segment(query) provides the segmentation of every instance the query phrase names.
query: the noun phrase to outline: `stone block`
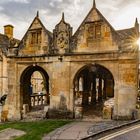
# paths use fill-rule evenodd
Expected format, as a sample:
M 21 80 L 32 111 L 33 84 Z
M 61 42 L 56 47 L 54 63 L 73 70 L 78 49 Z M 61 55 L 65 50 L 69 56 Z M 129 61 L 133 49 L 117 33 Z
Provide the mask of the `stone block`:
M 83 116 L 83 107 L 75 107 L 75 119 L 81 119 Z
M 49 106 L 44 106 L 44 112 L 48 112 L 49 108 Z
M 113 111 L 112 107 L 106 106 L 108 107 L 104 107 L 103 110 L 103 119 L 112 119 L 112 115 Z
M 68 110 L 63 110 L 57 109 L 53 108 L 55 109 L 49 109 L 48 114 L 49 118 L 54 119 L 72 119 L 73 117 L 73 113 L 72 112 Z
M 49 106 L 44 106 L 43 117 L 45 118 L 49 118 L 49 112 L 48 114 L 49 110 Z
M 6 111 L 2 111 L 1 114 L 1 121 L 4 122 L 8 121 L 8 110 L 4 110 Z

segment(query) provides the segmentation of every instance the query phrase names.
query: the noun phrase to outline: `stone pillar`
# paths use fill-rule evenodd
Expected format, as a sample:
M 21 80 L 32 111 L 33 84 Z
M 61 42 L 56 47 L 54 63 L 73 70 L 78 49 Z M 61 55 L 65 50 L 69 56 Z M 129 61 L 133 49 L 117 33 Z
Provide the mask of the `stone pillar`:
M 107 95 L 106 90 L 106 85 L 107 87 L 106 83 L 106 79 L 104 79 L 104 83 L 103 92 L 103 98 L 105 101 L 107 97 L 106 93 Z
M 79 83 L 77 78 L 74 82 L 74 88 L 75 92 L 79 91 Z
M 70 66 L 69 62 L 61 61 L 63 62 L 58 61 L 53 63 L 52 72 L 51 80 L 50 85 L 51 83 L 50 92 L 50 99 L 49 116 L 51 118 L 62 118 L 70 117 L 72 118 L 74 116 L 71 116 L 74 110 L 71 109 L 73 109 L 71 103 L 73 104 L 74 106 L 74 99 L 75 98 L 70 95 L 71 92 L 73 95 L 73 89 L 69 89 L 73 87 L 70 86 Z M 68 112 L 69 112 L 69 114 L 65 114 Z M 71 101 L 73 99 L 72 103 Z
M 99 78 L 99 82 L 98 93 L 98 100 L 99 102 L 102 101 L 102 78 Z
M 83 82 L 82 84 L 80 83 L 79 85 L 80 79 L 83 77 L 79 77 L 77 80 L 76 84 L 77 83 L 76 87 L 77 85 L 77 89 L 78 93 L 80 90 L 79 86 L 81 86 L 83 87 Z M 80 84 L 81 84 L 82 85 L 80 85 Z
M 96 78 L 93 78 L 93 88 L 91 94 L 91 104 L 95 104 L 96 102 Z
M 48 90 L 45 90 L 46 94 L 47 94 L 46 97 L 46 102 L 49 106 L 50 104 L 50 94 L 49 83 L 49 79 L 46 83 L 46 89 Z
M 47 91 L 46 100 L 47 105 L 51 104 L 50 103 L 50 96 L 49 91 Z
M 83 84 L 84 89 L 82 99 L 82 104 L 84 105 L 88 105 L 89 103 L 89 91 L 90 87 L 89 83 L 90 85 L 89 75 L 86 73 L 83 78 L 84 81 L 83 82 L 84 86 Z
M 87 91 L 83 91 L 83 92 L 82 96 L 83 94 L 82 99 L 82 105 L 88 105 L 89 103 L 89 92 Z

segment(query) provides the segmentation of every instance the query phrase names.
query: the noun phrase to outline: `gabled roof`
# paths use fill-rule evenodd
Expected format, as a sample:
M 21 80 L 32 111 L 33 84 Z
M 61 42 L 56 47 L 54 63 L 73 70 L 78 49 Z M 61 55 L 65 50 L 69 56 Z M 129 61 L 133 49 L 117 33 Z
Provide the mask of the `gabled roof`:
M 34 24 L 35 20 L 39 20 L 38 21 L 42 27 L 51 38 L 53 35 L 49 30 L 47 30 L 41 21 L 39 17 L 39 14 L 37 10 L 37 14 L 29 27 L 22 39 L 20 43 L 19 44 L 19 48 L 21 43 L 22 44 L 23 41 L 27 34 L 29 30 L 32 26 Z
M 115 34 L 119 37 L 119 36 L 115 30 L 112 26 L 107 20 L 96 7 L 96 5 L 95 0 L 93 2 L 93 6 L 83 21 L 76 31 L 73 36 L 77 35 L 78 32 L 82 25 L 83 25 L 87 22 L 86 21 L 90 15 L 93 11 L 94 9 L 96 11 L 101 18 L 101 19 L 105 21 Z

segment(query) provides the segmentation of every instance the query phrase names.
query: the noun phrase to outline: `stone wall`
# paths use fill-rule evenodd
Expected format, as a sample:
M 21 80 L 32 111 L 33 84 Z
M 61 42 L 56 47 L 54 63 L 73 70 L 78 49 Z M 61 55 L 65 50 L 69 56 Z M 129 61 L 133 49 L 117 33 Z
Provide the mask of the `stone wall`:
M 114 96 L 115 101 L 114 112 L 114 118 L 119 118 L 119 116 L 126 117 L 130 118 L 133 110 L 135 109 L 136 94 L 137 94 L 136 90 L 137 84 L 136 85 L 137 78 L 136 73 L 137 69 L 137 65 L 135 64 L 134 60 L 121 61 L 117 62 L 117 55 L 108 54 L 104 54 L 104 61 L 102 61 L 97 57 L 93 55 L 89 56 L 85 55 L 79 56 L 63 56 L 62 62 L 58 61 L 58 56 L 47 58 L 48 57 L 36 58 L 12 58 L 8 59 L 8 95 L 6 103 L 3 110 L 8 111 L 8 119 L 20 119 L 21 115 L 21 111 L 23 104 L 23 98 L 21 92 L 21 85 L 20 80 L 23 73 L 28 67 L 32 65 L 36 65 L 44 69 L 48 73 L 50 80 L 49 89 L 50 87 L 50 109 L 55 110 L 53 109 L 60 110 L 68 110 L 72 112 L 74 108 L 73 99 L 74 101 L 73 92 L 73 86 L 74 78 L 78 71 L 83 67 L 89 64 L 98 64 L 108 69 L 112 74 L 114 78 L 115 83 Z M 111 57 L 111 55 L 116 57 Z M 103 53 L 102 56 L 103 58 Z M 107 58 L 108 55 L 108 60 Z
M 105 68 L 113 75 L 114 81 L 114 98 L 115 100 L 113 114 L 114 118 L 118 119 L 125 118 L 130 119 L 135 108 L 136 99 L 138 83 L 138 58 L 137 54 L 138 50 L 136 45 L 134 45 L 134 40 L 127 40 L 133 37 L 137 39 L 138 37 L 136 32 L 138 25 L 130 29 L 118 32 L 111 26 L 99 11 L 94 5 L 87 16 L 73 36 L 72 35 L 72 29 L 70 25 L 66 23 L 63 16 L 61 22 L 56 27 L 53 33 L 49 32 L 44 26 L 40 20 L 38 14 L 37 14 L 22 40 L 19 44 L 18 49 L 18 53 L 12 54 L 10 58 L 10 55 L 8 51 L 6 55 L 1 55 L 2 59 L 0 62 L 0 91 L 1 91 L 0 95 L 8 92 L 7 100 L 3 108 L 3 110 L 6 114 L 5 118 L 8 118 L 8 120 L 16 120 L 21 118 L 21 113 L 23 106 L 23 101 L 24 95 L 22 86 L 22 79 L 25 73 L 28 78 L 28 83 L 30 74 L 35 71 L 34 69 L 47 73 L 49 77 L 50 106 L 50 110 L 55 111 L 59 113 L 63 113 L 70 112 L 70 116 L 74 111 L 74 79 L 78 71 L 85 66 L 98 64 Z M 28 75 L 27 71 L 30 70 L 29 75 Z M 23 78 L 26 80 L 26 77 Z

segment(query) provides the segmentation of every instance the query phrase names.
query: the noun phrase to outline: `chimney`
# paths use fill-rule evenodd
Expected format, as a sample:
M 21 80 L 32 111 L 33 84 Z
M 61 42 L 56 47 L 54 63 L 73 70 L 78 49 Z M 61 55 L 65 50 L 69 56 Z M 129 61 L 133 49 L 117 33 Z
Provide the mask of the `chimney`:
M 9 37 L 7 38 L 11 38 L 9 39 L 13 38 L 13 28 L 15 28 L 11 25 L 5 25 L 4 28 L 4 34 L 7 36 Z

